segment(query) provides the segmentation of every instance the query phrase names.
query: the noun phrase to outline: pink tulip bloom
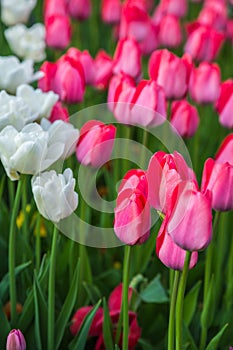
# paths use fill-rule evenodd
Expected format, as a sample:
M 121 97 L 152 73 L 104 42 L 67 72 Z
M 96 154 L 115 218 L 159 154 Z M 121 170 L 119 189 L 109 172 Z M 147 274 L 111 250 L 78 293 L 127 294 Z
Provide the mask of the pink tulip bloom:
M 7 339 L 6 350 L 26 350 L 26 343 L 24 337 L 22 333 L 18 328 L 18 330 L 14 329 L 13 330 L 12 329 L 8 335 Z
M 148 185 L 145 171 L 144 171 L 140 169 L 133 169 L 128 171 L 122 180 L 122 181 L 119 187 L 118 192 L 119 193 L 127 189 L 136 190 L 137 190 L 143 193 L 146 198 L 148 197 Z
M 147 172 L 148 190 L 148 199 L 150 203 L 154 208 L 161 212 L 166 213 L 168 209 L 168 205 L 171 201 L 171 197 L 175 188 L 181 181 L 188 180 L 192 180 L 197 184 L 194 172 L 189 168 L 181 154 L 175 151 L 174 154 L 167 154 L 163 151 L 159 151 L 154 154 L 151 158 L 149 164 Z
M 221 84 L 220 94 L 219 98 L 216 103 L 215 107 L 217 111 L 219 114 L 219 120 L 222 125 L 227 128 L 232 128 L 233 126 L 233 116 L 232 112 L 233 104 L 233 79 L 229 79 L 227 80 Z
M 186 15 L 187 12 L 188 2 L 187 0 L 178 0 L 180 1 L 174 0 L 161 0 L 160 3 L 161 7 L 163 7 L 166 11 L 169 15 L 170 14 L 174 15 L 178 17 L 182 17 Z
M 62 16 L 66 16 L 68 15 L 67 6 L 67 1 L 65 0 L 45 0 L 44 3 L 44 18 L 46 22 L 48 18 L 48 17 L 57 15 Z
M 170 14 L 166 14 L 168 15 L 163 16 L 159 24 L 158 34 L 159 44 L 166 47 L 173 48 L 180 46 L 180 45 L 182 41 L 182 30 L 180 22 L 178 17 L 175 16 Z
M 113 74 L 113 67 L 114 63 L 112 59 L 104 50 L 100 50 L 97 55 L 95 59 L 95 73 L 94 86 L 99 89 L 107 89 L 110 80 Z
M 66 48 L 69 44 L 71 39 L 71 26 L 69 17 L 65 15 L 50 15 L 45 22 L 46 36 L 46 43 L 49 47 L 57 49 L 62 49 Z
M 197 20 L 200 24 L 209 26 L 219 31 L 224 31 L 227 23 L 227 7 L 225 2 L 219 1 L 214 0 L 207 2 L 203 7 L 198 16 Z
M 224 35 L 220 32 L 217 31 L 213 28 L 209 26 L 203 25 L 197 22 L 195 22 L 188 25 L 187 28 L 188 34 L 188 38 L 184 48 L 185 52 L 190 54 L 193 59 L 200 61 L 211 61 L 215 59 L 220 49 L 224 39 Z
M 116 132 L 116 127 L 112 125 L 106 125 L 98 120 L 92 120 L 84 124 L 80 131 L 80 137 L 77 146 L 76 155 L 79 162 L 84 165 L 91 165 L 94 167 L 98 167 L 102 165 L 109 160 L 111 155 L 114 143 Z
M 71 322 L 70 330 L 72 334 L 73 335 L 77 334 L 79 331 L 86 315 L 94 308 L 91 306 L 84 306 L 77 310 L 74 315 Z M 96 313 L 93 319 L 89 332 L 89 336 L 98 336 L 102 331 L 102 324 L 100 323 L 100 319 L 101 321 L 103 317 L 103 309 L 99 308 Z
M 49 117 L 49 121 L 53 123 L 54 122 L 57 120 L 61 120 L 67 122 L 69 122 L 69 113 L 67 109 L 68 108 L 63 107 L 61 103 L 62 102 L 57 102 L 54 106 L 51 113 Z
M 215 103 L 218 98 L 220 93 L 221 75 L 220 69 L 218 65 L 214 63 L 202 62 L 198 67 L 193 69 L 190 77 L 189 86 L 189 91 L 192 99 L 196 102 L 200 104 L 209 103 Z
M 156 242 L 156 253 L 158 257 L 165 266 L 174 270 L 178 270 L 182 271 L 183 270 L 186 253 L 186 251 L 178 246 L 172 239 L 170 235 L 167 232 L 167 218 L 165 218 L 162 224 L 157 237 Z M 193 252 L 191 256 L 191 260 L 190 262 L 189 269 L 191 269 L 196 265 L 198 258 L 198 252 Z
M 90 16 L 91 10 L 91 0 L 69 0 L 68 3 L 68 11 L 70 15 L 74 18 L 78 20 L 82 20 L 86 19 Z
M 219 211 L 228 211 L 233 209 L 233 166 L 228 163 L 229 162 L 223 163 L 216 163 L 213 159 L 209 158 L 205 163 L 203 172 L 202 181 L 202 193 L 209 189 L 212 193 L 212 206 L 214 210 Z
M 192 67 L 191 57 L 185 55 L 181 58 L 177 56 L 171 52 L 165 49 L 154 51 L 150 58 L 149 63 L 149 75 L 151 79 L 156 80 L 157 84 L 163 87 L 167 98 L 172 99 L 178 99 L 183 98 L 186 94 L 188 89 L 189 79 Z
M 114 60 L 113 73 L 117 74 L 122 72 L 136 79 L 140 77 L 141 73 L 141 54 L 139 46 L 135 40 L 133 39 L 127 38 L 129 39 L 123 39 L 118 42 L 113 59 Z
M 223 141 L 220 147 L 215 156 L 215 161 L 218 163 L 228 163 L 233 166 L 233 134 L 229 134 Z
M 176 101 L 172 102 L 171 109 L 171 120 L 170 118 L 171 123 L 175 128 L 179 135 L 184 138 L 191 137 L 196 133 L 199 123 L 199 117 L 197 109 L 186 101 L 187 100 L 179 100 L 181 101 Z
M 47 92 L 51 90 L 55 91 L 54 90 L 54 79 L 56 74 L 57 68 L 57 63 L 56 63 L 45 61 L 42 65 L 40 69 L 41 73 L 42 71 L 44 75 L 38 82 L 38 86 L 42 91 Z
M 122 5 L 120 0 L 102 0 L 101 5 L 101 15 L 103 22 L 111 24 L 116 24 L 120 22 L 121 15 L 121 11 Z
M 183 181 L 178 183 L 172 194 L 170 201 L 168 204 L 167 217 L 168 215 L 167 232 L 175 243 L 184 250 L 197 251 L 207 248 L 212 238 L 212 215 L 211 196 L 211 192 L 207 190 L 204 194 L 197 189 L 197 185 L 192 181 Z
M 67 51 L 66 56 L 70 57 L 79 62 L 80 62 L 83 68 L 85 79 L 86 86 L 87 85 L 91 85 L 94 83 L 95 77 L 95 63 L 88 50 L 81 51 L 76 48 L 72 47 Z

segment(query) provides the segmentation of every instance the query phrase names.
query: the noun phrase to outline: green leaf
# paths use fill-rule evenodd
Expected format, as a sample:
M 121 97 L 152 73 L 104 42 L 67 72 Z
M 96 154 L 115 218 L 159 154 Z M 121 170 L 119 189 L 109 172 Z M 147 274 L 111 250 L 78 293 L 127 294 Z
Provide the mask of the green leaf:
M 191 322 L 193 317 L 196 309 L 199 292 L 200 291 L 201 281 L 198 281 L 196 284 L 187 294 L 184 300 L 184 321 L 188 327 Z
M 98 302 L 93 308 L 86 316 L 84 320 L 80 330 L 76 337 L 74 339 L 70 344 L 69 349 L 76 350 L 84 350 L 88 335 L 89 330 L 94 317 L 101 303 L 101 300 L 98 301 Z
M 214 299 L 214 293 L 213 289 L 214 283 L 214 275 L 212 275 L 207 295 L 206 302 L 204 303 L 202 312 L 201 317 L 201 326 L 207 329 L 211 326 L 213 320 L 214 312 L 214 307 L 212 306 Z
M 116 344 L 115 345 L 115 350 L 120 350 L 119 346 Z
M 223 327 L 217 334 L 210 342 L 207 347 L 206 350 L 216 350 L 218 347 L 218 345 L 223 334 L 228 326 L 228 324 L 225 324 Z
M 184 321 L 183 323 L 183 328 L 184 338 L 186 346 L 186 348 L 193 350 L 198 350 L 198 349 L 193 338 L 192 334 L 191 334 L 189 329 L 185 323 Z
M 1 349 L 5 349 L 7 336 L 11 329 L 10 325 L 5 314 L 3 310 L 3 306 L 1 300 L 0 301 L 0 323 L 1 327 L 0 336 L 0 347 Z
M 142 347 L 142 350 L 154 350 L 154 346 L 153 346 L 148 342 L 144 339 L 140 338 L 138 342 Z
M 103 332 L 105 346 L 107 350 L 114 350 L 114 345 L 112 335 L 112 326 L 111 319 L 109 313 L 108 307 L 106 301 L 105 297 L 103 300 L 104 312 Z
M 101 294 L 98 288 L 98 287 L 93 284 L 85 282 L 83 282 L 83 285 L 85 289 L 86 290 L 92 304 L 94 304 L 101 298 Z
M 140 294 L 141 299 L 145 302 L 150 303 L 161 303 L 168 302 L 169 300 L 165 291 L 160 281 L 160 275 L 157 275 L 148 285 Z
M 74 275 L 70 286 L 69 291 L 63 306 L 56 322 L 55 327 L 55 336 L 56 334 L 55 343 L 55 349 L 59 348 L 59 346 L 63 337 L 67 324 L 76 301 L 79 284 L 78 285 L 79 278 L 80 266 L 79 261 L 78 261 Z
M 0 283 L 0 299 L 3 300 L 5 299 L 9 289 L 9 273 L 7 273 L 3 278 Z M 20 265 L 15 268 L 15 273 L 16 277 L 18 275 L 25 269 L 29 266 L 30 266 L 32 262 L 30 261 L 27 262 Z

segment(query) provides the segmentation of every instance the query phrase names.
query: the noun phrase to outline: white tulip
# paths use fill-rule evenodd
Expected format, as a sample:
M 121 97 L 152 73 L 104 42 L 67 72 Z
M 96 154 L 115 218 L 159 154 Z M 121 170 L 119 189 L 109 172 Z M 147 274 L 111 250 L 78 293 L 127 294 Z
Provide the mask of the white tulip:
M 43 92 L 41 91 L 43 90 L 39 89 L 34 90 L 30 85 L 27 85 L 23 84 L 18 87 L 16 91 L 16 96 L 22 98 L 28 106 L 33 114 L 37 113 L 38 115 L 38 119 L 45 118 L 49 118 L 50 115 L 53 107 L 57 101 L 58 101 L 59 97 L 58 95 L 51 91 L 47 92 Z
M 2 163 L 5 168 L 7 174 L 11 180 L 18 180 L 20 176 L 20 173 L 25 174 L 36 174 L 46 169 L 58 160 L 64 152 L 64 144 L 60 142 L 51 143 L 49 139 L 49 132 L 44 131 L 40 125 L 36 123 L 27 124 L 19 133 L 13 126 L 6 126 L 0 133 L 0 155 Z
M 4 129 L 6 126 L 11 125 L 15 127 L 19 131 L 28 123 L 35 121 L 38 117 L 38 113 L 36 112 L 33 114 L 27 104 L 22 98 L 9 95 L 4 91 L 0 91 L 0 131 Z
M 42 173 L 40 175 L 32 177 L 32 190 L 37 207 L 39 211 L 45 218 L 50 220 L 56 223 L 65 218 L 69 216 L 74 212 L 78 205 L 78 194 L 74 191 L 75 185 L 75 180 L 73 176 L 72 170 L 68 168 L 64 172 L 63 174 L 57 174 L 54 170 Z
M 46 46 L 45 41 L 45 28 L 43 24 L 38 23 L 29 28 L 22 24 L 18 24 L 7 29 L 6 29 L 4 33 L 9 46 L 13 52 L 19 57 L 25 59 L 30 59 L 35 62 L 39 62 L 45 59 L 46 56 L 45 51 Z
M 8 26 L 10 26 L 14 25 L 18 23 L 25 23 L 27 22 L 32 10 L 33 10 L 36 5 L 37 0 L 1 0 L 1 19 L 4 24 Z
M 41 124 L 42 128 L 48 132 L 50 136 L 50 142 L 54 143 L 57 142 L 61 142 L 65 145 L 63 154 L 60 158 L 65 159 L 75 152 L 80 133 L 78 129 L 75 129 L 73 125 L 69 123 L 65 122 L 61 120 L 57 120 L 53 123 L 50 122 L 46 119 L 42 119 Z
M 0 90 L 5 90 L 10 93 L 15 94 L 17 87 L 22 84 L 30 83 L 43 77 L 44 74 L 41 72 L 33 73 L 33 60 L 27 60 L 20 62 L 18 58 L 14 56 L 0 56 Z

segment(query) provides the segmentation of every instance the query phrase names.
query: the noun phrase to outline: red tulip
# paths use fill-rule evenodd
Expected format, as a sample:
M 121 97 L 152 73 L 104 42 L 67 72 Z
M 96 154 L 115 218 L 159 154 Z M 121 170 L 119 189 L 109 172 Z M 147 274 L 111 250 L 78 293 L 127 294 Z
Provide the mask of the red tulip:
M 95 76 L 94 85 L 99 89 L 106 89 L 113 74 L 113 64 L 114 64 L 112 59 L 104 50 L 100 50 L 97 55 L 95 59 Z
M 233 166 L 233 134 L 230 134 L 225 138 L 216 154 L 215 159 L 217 163 L 228 163 Z
M 172 102 L 171 109 L 171 124 L 173 125 L 180 136 L 185 138 L 187 137 L 191 137 L 195 134 L 199 124 L 199 117 L 197 109 L 186 101 L 187 100 L 179 100 L 181 101 L 176 101 Z
M 56 74 L 57 68 L 57 63 L 53 63 L 51 62 L 45 61 L 42 65 L 40 69 L 41 73 L 42 71 L 44 75 L 38 82 L 38 86 L 42 91 L 47 92 L 51 90 L 55 91 L 54 90 L 54 79 Z
M 229 79 L 227 80 L 221 84 L 220 95 L 218 100 L 217 100 L 215 108 L 219 114 L 219 120 L 220 122 L 224 127 L 231 128 L 233 127 L 233 116 L 232 112 L 233 104 L 233 79 Z
M 69 0 L 68 3 L 68 11 L 70 15 L 74 18 L 78 20 L 82 20 L 86 19 L 90 16 L 91 10 L 91 1 L 89 0 Z
M 92 306 L 84 306 L 77 310 L 72 319 L 72 323 L 70 327 L 70 332 L 71 330 L 72 335 L 74 335 L 78 333 L 80 329 L 84 319 L 86 316 L 93 308 Z M 89 335 L 92 336 L 98 336 L 102 331 L 102 325 L 100 321 L 103 317 L 103 309 L 99 308 L 96 313 L 94 317 L 89 331 Z
M 69 113 L 67 109 L 68 108 L 63 107 L 61 103 L 62 102 L 57 102 L 54 106 L 50 115 L 49 120 L 49 121 L 53 123 L 54 122 L 57 120 L 62 120 L 66 122 L 69 122 Z
M 101 15 L 103 22 L 105 22 L 111 24 L 116 24 L 120 22 L 121 14 L 121 7 L 122 9 L 121 1 L 119 0 L 102 0 L 101 7 Z
M 65 15 L 52 15 L 47 18 L 45 22 L 46 36 L 46 42 L 47 46 L 57 49 L 62 49 L 66 48 L 69 44 L 71 39 L 71 26 L 69 17 Z

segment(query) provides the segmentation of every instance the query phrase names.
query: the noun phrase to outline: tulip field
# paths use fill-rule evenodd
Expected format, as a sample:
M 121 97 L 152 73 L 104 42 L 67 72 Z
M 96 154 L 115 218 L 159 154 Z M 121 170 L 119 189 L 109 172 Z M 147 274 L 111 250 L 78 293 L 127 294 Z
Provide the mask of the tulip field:
M 1 53 L 0 60 L 0 302 L 0 350 L 233 350 L 233 63 L 233 0 L 0 0 Z

